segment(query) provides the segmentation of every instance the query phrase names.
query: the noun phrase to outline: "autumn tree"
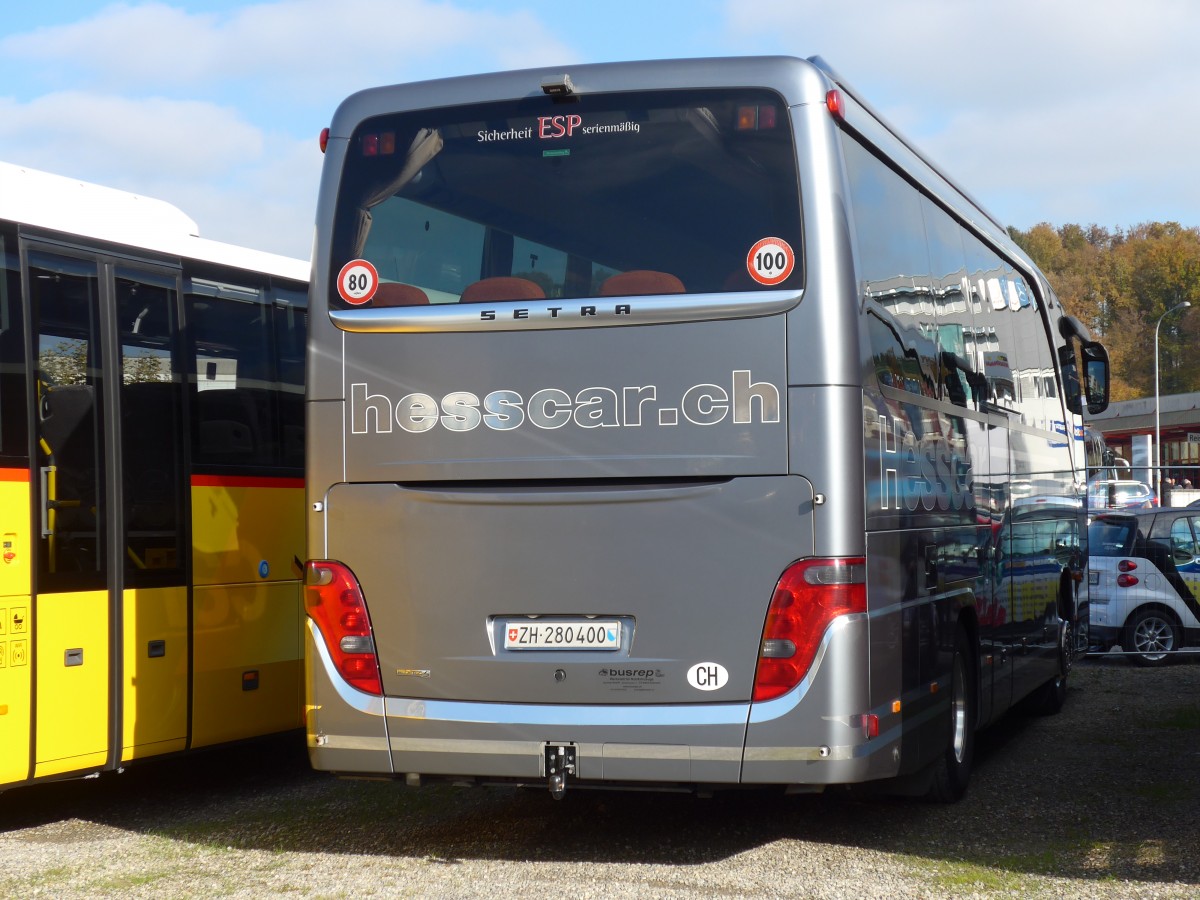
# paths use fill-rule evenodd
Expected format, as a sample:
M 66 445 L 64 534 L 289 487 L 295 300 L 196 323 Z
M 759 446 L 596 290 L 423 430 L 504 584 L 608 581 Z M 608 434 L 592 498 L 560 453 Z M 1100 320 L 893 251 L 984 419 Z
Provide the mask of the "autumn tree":
M 1113 367 L 1113 399 L 1130 399 L 1154 394 L 1154 327 L 1162 314 L 1186 299 L 1200 310 L 1200 230 L 1171 222 L 1141 224 L 1125 231 L 1073 224 L 1056 227 L 1043 222 L 1026 231 L 1010 229 L 1010 234 L 1047 275 L 1067 310 L 1086 324 L 1108 347 Z M 1166 394 L 1200 390 L 1200 317 L 1188 309 L 1166 317 L 1159 331 L 1161 393 Z

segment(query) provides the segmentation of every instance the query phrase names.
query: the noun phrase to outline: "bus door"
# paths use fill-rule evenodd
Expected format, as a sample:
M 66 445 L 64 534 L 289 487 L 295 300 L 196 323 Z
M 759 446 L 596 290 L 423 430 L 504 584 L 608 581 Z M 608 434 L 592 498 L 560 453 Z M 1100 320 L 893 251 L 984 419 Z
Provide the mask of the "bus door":
M 182 392 L 176 356 L 178 303 L 177 276 L 171 269 L 155 269 L 90 254 L 27 244 L 22 257 L 36 360 L 30 386 L 34 415 L 35 588 L 31 614 L 34 678 L 33 777 L 114 767 L 127 759 L 186 746 L 188 642 L 182 473 Z

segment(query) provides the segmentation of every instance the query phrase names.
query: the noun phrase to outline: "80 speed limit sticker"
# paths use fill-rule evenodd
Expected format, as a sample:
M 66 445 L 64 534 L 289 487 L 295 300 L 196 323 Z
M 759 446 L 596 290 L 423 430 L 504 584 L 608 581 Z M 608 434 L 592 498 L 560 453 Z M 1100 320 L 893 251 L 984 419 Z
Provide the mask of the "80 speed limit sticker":
M 787 242 L 778 237 L 767 237 L 756 242 L 747 255 L 746 263 L 749 274 L 757 282 L 764 285 L 776 285 L 787 279 L 794 269 L 795 259 L 793 250 Z
M 355 259 L 344 265 L 338 275 L 337 286 L 339 294 L 346 302 L 355 305 L 361 305 L 372 299 L 376 292 L 379 284 L 379 275 L 372 263 L 363 259 Z

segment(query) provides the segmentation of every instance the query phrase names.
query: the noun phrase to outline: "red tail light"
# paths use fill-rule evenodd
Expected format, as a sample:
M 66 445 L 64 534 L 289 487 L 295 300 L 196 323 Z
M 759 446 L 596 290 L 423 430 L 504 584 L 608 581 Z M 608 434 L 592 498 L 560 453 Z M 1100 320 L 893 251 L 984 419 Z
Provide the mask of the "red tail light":
M 1121 572 L 1129 572 L 1137 569 L 1136 563 L 1130 560 L 1121 560 L 1118 564 L 1118 570 Z
M 1133 587 L 1139 583 L 1138 576 L 1126 574 L 1120 574 L 1116 580 L 1119 587 Z
M 866 612 L 865 558 L 843 558 L 839 559 L 810 559 L 795 563 L 786 570 L 777 583 L 766 620 L 752 699 L 758 701 L 778 697 L 795 687 L 808 673 L 823 635 L 831 622 L 839 616 Z
M 339 673 L 352 686 L 368 693 L 382 696 L 382 684 L 365 599 L 355 576 L 345 565 L 329 561 L 309 561 L 306 568 L 305 604 L 307 613 L 317 626 Z

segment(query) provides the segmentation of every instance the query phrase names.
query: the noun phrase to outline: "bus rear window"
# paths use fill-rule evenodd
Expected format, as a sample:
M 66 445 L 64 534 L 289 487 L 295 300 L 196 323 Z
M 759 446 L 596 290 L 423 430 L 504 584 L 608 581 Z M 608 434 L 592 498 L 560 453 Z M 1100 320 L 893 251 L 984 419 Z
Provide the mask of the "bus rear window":
M 579 96 L 576 102 L 553 102 L 546 97 L 396 114 L 366 120 L 352 134 L 338 197 L 331 263 L 330 305 L 336 308 L 514 301 L 652 294 L 688 294 L 799 288 L 803 285 L 798 184 L 790 119 L 780 96 L 766 90 L 684 90 Z
M 1108 516 L 1102 515 L 1093 519 L 1088 529 L 1088 540 L 1089 552 L 1096 556 L 1121 556 L 1130 554 L 1136 532 L 1136 523 L 1133 518 L 1126 516 Z

